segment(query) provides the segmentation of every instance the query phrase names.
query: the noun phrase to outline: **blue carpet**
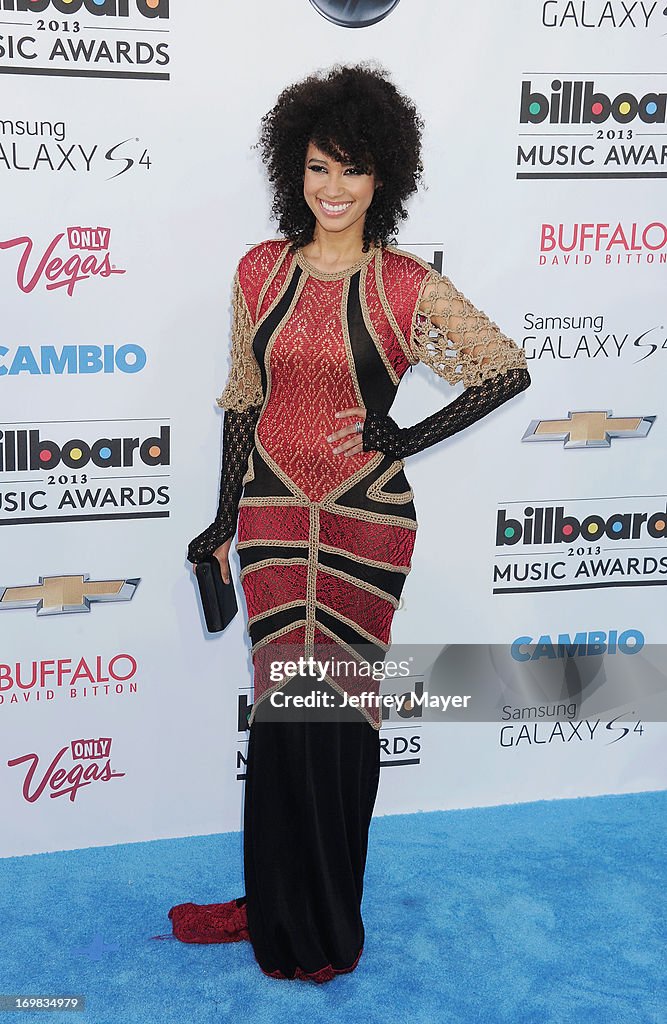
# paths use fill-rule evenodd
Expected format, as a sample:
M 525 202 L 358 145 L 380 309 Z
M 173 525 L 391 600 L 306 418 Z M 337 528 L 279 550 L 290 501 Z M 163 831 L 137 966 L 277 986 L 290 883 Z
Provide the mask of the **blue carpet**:
M 279 1022 L 295 1019 L 301 1024 L 329 1024 L 450 1022 L 462 1024 L 667 1024 L 665 867 L 667 791 L 377 818 L 372 822 L 363 908 L 367 942 L 357 970 L 324 985 L 266 978 L 258 968 L 248 943 L 201 946 L 148 938 L 172 930 L 166 914 L 171 905 L 190 900 L 200 903 L 228 900 L 242 892 L 242 849 L 240 833 L 121 845 L 0 860 L 3 899 L 0 994 L 77 993 L 88 999 L 85 1013 L 21 1012 L 4 1019 L 94 1024 L 166 1022 Z

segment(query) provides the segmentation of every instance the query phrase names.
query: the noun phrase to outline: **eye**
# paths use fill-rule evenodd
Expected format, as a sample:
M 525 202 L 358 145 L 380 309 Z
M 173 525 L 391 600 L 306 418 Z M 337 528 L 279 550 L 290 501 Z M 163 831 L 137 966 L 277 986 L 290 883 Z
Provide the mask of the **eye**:
M 349 168 L 345 171 L 346 175 L 348 173 L 355 175 L 361 175 L 364 173 L 361 169 L 357 168 Z
M 309 165 L 309 170 L 317 172 L 320 171 L 324 171 L 327 169 L 323 166 L 321 165 Z

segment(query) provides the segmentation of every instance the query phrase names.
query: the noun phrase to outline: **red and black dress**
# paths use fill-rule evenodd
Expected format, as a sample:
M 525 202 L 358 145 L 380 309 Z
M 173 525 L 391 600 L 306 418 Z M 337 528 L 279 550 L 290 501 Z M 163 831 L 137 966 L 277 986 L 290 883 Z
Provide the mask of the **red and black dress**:
M 382 660 L 391 644 L 391 622 L 410 568 L 417 527 L 412 488 L 405 477 L 404 458 L 467 426 L 529 385 L 524 352 L 427 262 L 393 247 L 371 248 L 356 264 L 339 273 L 322 273 L 285 240 L 256 245 L 240 261 L 234 282 L 232 369 L 219 403 L 225 410 L 220 501 L 215 521 L 189 545 L 188 557 L 195 563 L 235 533 L 253 657 L 254 699 L 250 717 L 244 814 L 245 897 L 208 908 L 190 905 L 188 941 L 229 941 L 248 936 L 261 970 L 274 977 L 327 980 L 355 968 L 365 943 L 361 904 L 369 827 L 378 787 L 380 711 L 377 702 L 341 709 L 345 696 L 378 689 L 371 677 L 331 671 L 318 686 L 340 709 L 328 719 L 321 711 L 283 714 L 268 700 L 274 691 L 312 693 L 314 678 L 301 674 L 273 682 L 269 663 L 336 651 L 346 661 Z M 400 428 L 388 415 L 404 372 L 420 360 L 464 392 L 443 409 L 412 427 Z M 336 410 L 364 406 L 363 451 L 351 456 L 335 452 L 326 437 L 353 419 L 335 419 Z M 221 926 L 212 940 L 211 917 Z

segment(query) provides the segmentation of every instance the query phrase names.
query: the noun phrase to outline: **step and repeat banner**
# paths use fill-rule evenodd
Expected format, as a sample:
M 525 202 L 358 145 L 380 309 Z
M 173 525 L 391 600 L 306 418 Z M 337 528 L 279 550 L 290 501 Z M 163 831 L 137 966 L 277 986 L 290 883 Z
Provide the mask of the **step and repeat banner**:
M 429 653 L 405 689 L 425 689 L 444 679 L 453 693 L 473 693 L 481 680 L 504 679 L 511 691 L 495 721 L 433 721 L 416 703 L 385 711 L 379 814 L 665 788 L 667 727 L 638 683 L 666 634 L 667 498 L 665 493 L 667 216 L 664 199 L 667 154 L 664 4 L 587 0 L 483 0 L 473 5 L 425 0 L 259 0 L 258 4 L 149 0 L 0 0 L 0 289 L 0 791 L 5 855 L 240 829 L 252 684 L 250 651 L 236 552 L 231 559 L 241 612 L 223 635 L 206 634 L 186 548 L 216 513 L 223 415 L 215 403 L 228 374 L 232 275 L 246 247 L 275 234 L 266 172 L 254 147 L 260 120 L 284 86 L 317 69 L 374 57 L 416 103 L 425 121 L 426 188 L 414 199 L 397 244 L 434 264 L 526 350 L 533 386 L 475 426 L 405 461 L 419 520 L 416 549 L 391 639 Z M 402 425 L 416 422 L 458 394 L 422 364 L 404 379 L 391 414 Z M 544 667 L 564 677 L 558 709 L 522 686 Z M 586 693 L 614 686 L 604 716 Z M 591 659 L 591 672 L 567 673 L 573 651 Z

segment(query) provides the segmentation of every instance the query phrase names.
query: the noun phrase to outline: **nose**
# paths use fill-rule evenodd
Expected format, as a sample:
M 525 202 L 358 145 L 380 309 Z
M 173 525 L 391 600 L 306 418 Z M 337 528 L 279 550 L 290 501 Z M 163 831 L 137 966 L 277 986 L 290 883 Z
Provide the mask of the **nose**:
M 330 197 L 332 199 L 339 197 L 345 191 L 343 181 L 342 175 L 334 172 L 328 175 L 324 191 L 326 196 Z

